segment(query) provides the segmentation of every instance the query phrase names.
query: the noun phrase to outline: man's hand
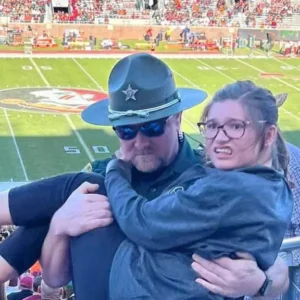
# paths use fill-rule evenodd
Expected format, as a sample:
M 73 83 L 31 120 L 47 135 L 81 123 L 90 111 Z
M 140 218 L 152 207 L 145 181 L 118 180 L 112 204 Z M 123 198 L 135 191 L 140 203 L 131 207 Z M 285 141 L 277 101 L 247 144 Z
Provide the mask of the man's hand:
M 204 259 L 197 255 L 193 255 L 194 262 L 192 263 L 192 267 L 201 278 L 199 278 L 195 281 L 197 282 L 212 292 L 223 296 L 236 298 L 243 296 L 252 296 L 256 294 L 263 284 L 266 278 L 264 272 L 259 269 L 256 262 L 252 256 L 244 253 L 236 253 L 241 258 L 233 260 L 227 257 L 221 258 L 214 261 L 209 261 Z
M 51 223 L 51 227 L 55 235 L 78 236 L 84 233 L 99 227 L 104 227 L 110 225 L 113 221 L 112 215 L 107 197 L 96 194 L 89 194 L 98 190 L 99 186 L 96 184 L 92 184 L 85 182 L 72 193 L 66 202 L 54 215 Z

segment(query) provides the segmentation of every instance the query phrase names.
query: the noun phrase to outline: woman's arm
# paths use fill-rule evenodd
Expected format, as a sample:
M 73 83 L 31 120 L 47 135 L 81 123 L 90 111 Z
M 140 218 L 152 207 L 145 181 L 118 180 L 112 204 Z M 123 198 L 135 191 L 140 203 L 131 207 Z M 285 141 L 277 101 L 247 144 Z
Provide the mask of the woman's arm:
M 207 176 L 197 181 L 185 191 L 180 191 L 173 194 L 164 194 L 153 200 L 149 201 L 136 193 L 126 179 L 129 174 L 126 169 L 121 170 L 110 168 L 110 164 L 105 180 L 108 198 L 114 215 L 123 232 L 132 240 L 138 244 L 147 248 L 158 250 L 165 250 L 191 243 L 196 240 L 198 241 L 214 233 L 218 226 L 222 216 L 222 206 L 220 202 L 220 197 L 216 197 L 214 193 L 215 189 Z M 188 180 L 194 174 L 186 173 L 186 177 L 182 178 L 183 181 Z M 220 181 L 220 177 L 215 179 Z
M 290 191 L 279 173 L 265 168 L 257 168 L 249 169 L 243 172 L 225 172 L 209 169 L 209 175 L 198 180 L 186 190 L 171 194 L 164 194 L 153 200 L 149 201 L 136 193 L 128 182 L 128 173 L 123 166 L 114 168 L 111 162 L 106 175 L 106 185 L 108 198 L 112 207 L 112 211 L 122 230 L 129 238 L 139 245 L 156 250 L 164 250 L 196 242 L 200 242 L 215 233 L 217 229 L 223 232 L 216 238 L 218 243 L 207 245 L 206 252 L 211 253 L 212 257 L 238 251 L 242 252 L 249 251 L 257 258 L 261 268 L 266 270 L 275 260 L 288 224 L 292 209 L 292 199 Z M 187 171 L 181 179 L 183 183 L 190 178 L 196 178 L 197 168 Z

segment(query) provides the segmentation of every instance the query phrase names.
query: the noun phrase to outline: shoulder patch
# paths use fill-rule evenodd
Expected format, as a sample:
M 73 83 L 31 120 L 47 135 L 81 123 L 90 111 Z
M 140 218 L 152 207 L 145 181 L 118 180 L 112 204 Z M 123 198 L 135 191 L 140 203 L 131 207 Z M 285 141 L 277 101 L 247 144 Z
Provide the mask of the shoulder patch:
M 92 165 L 93 164 L 89 163 L 82 169 L 82 173 L 83 172 L 91 173 L 93 169 Z

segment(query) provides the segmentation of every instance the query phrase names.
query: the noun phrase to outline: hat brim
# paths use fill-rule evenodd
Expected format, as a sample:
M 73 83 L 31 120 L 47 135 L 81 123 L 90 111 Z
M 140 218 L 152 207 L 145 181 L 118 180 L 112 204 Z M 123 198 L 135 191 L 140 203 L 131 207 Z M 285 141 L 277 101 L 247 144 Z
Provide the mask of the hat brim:
M 108 113 L 109 99 L 107 98 L 99 101 L 93 104 L 88 107 L 81 113 L 82 119 L 86 122 L 90 124 L 102 126 L 114 126 L 131 125 L 155 120 L 167 117 L 191 108 L 197 105 L 202 103 L 207 97 L 207 92 L 198 89 L 188 88 L 179 88 L 178 91 L 181 97 L 181 101 L 165 109 L 164 109 L 150 113 L 147 117 L 133 116 L 128 116 L 120 117 L 119 119 L 111 120 L 108 117 Z

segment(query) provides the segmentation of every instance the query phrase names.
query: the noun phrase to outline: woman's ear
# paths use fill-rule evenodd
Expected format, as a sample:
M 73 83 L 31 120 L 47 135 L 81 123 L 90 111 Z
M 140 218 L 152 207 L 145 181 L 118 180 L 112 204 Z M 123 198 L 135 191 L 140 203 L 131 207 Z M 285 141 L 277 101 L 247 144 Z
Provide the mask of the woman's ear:
M 270 125 L 266 131 L 265 142 L 265 146 L 269 146 L 273 144 L 276 140 L 278 130 L 276 126 L 275 125 L 271 125 L 271 127 Z

